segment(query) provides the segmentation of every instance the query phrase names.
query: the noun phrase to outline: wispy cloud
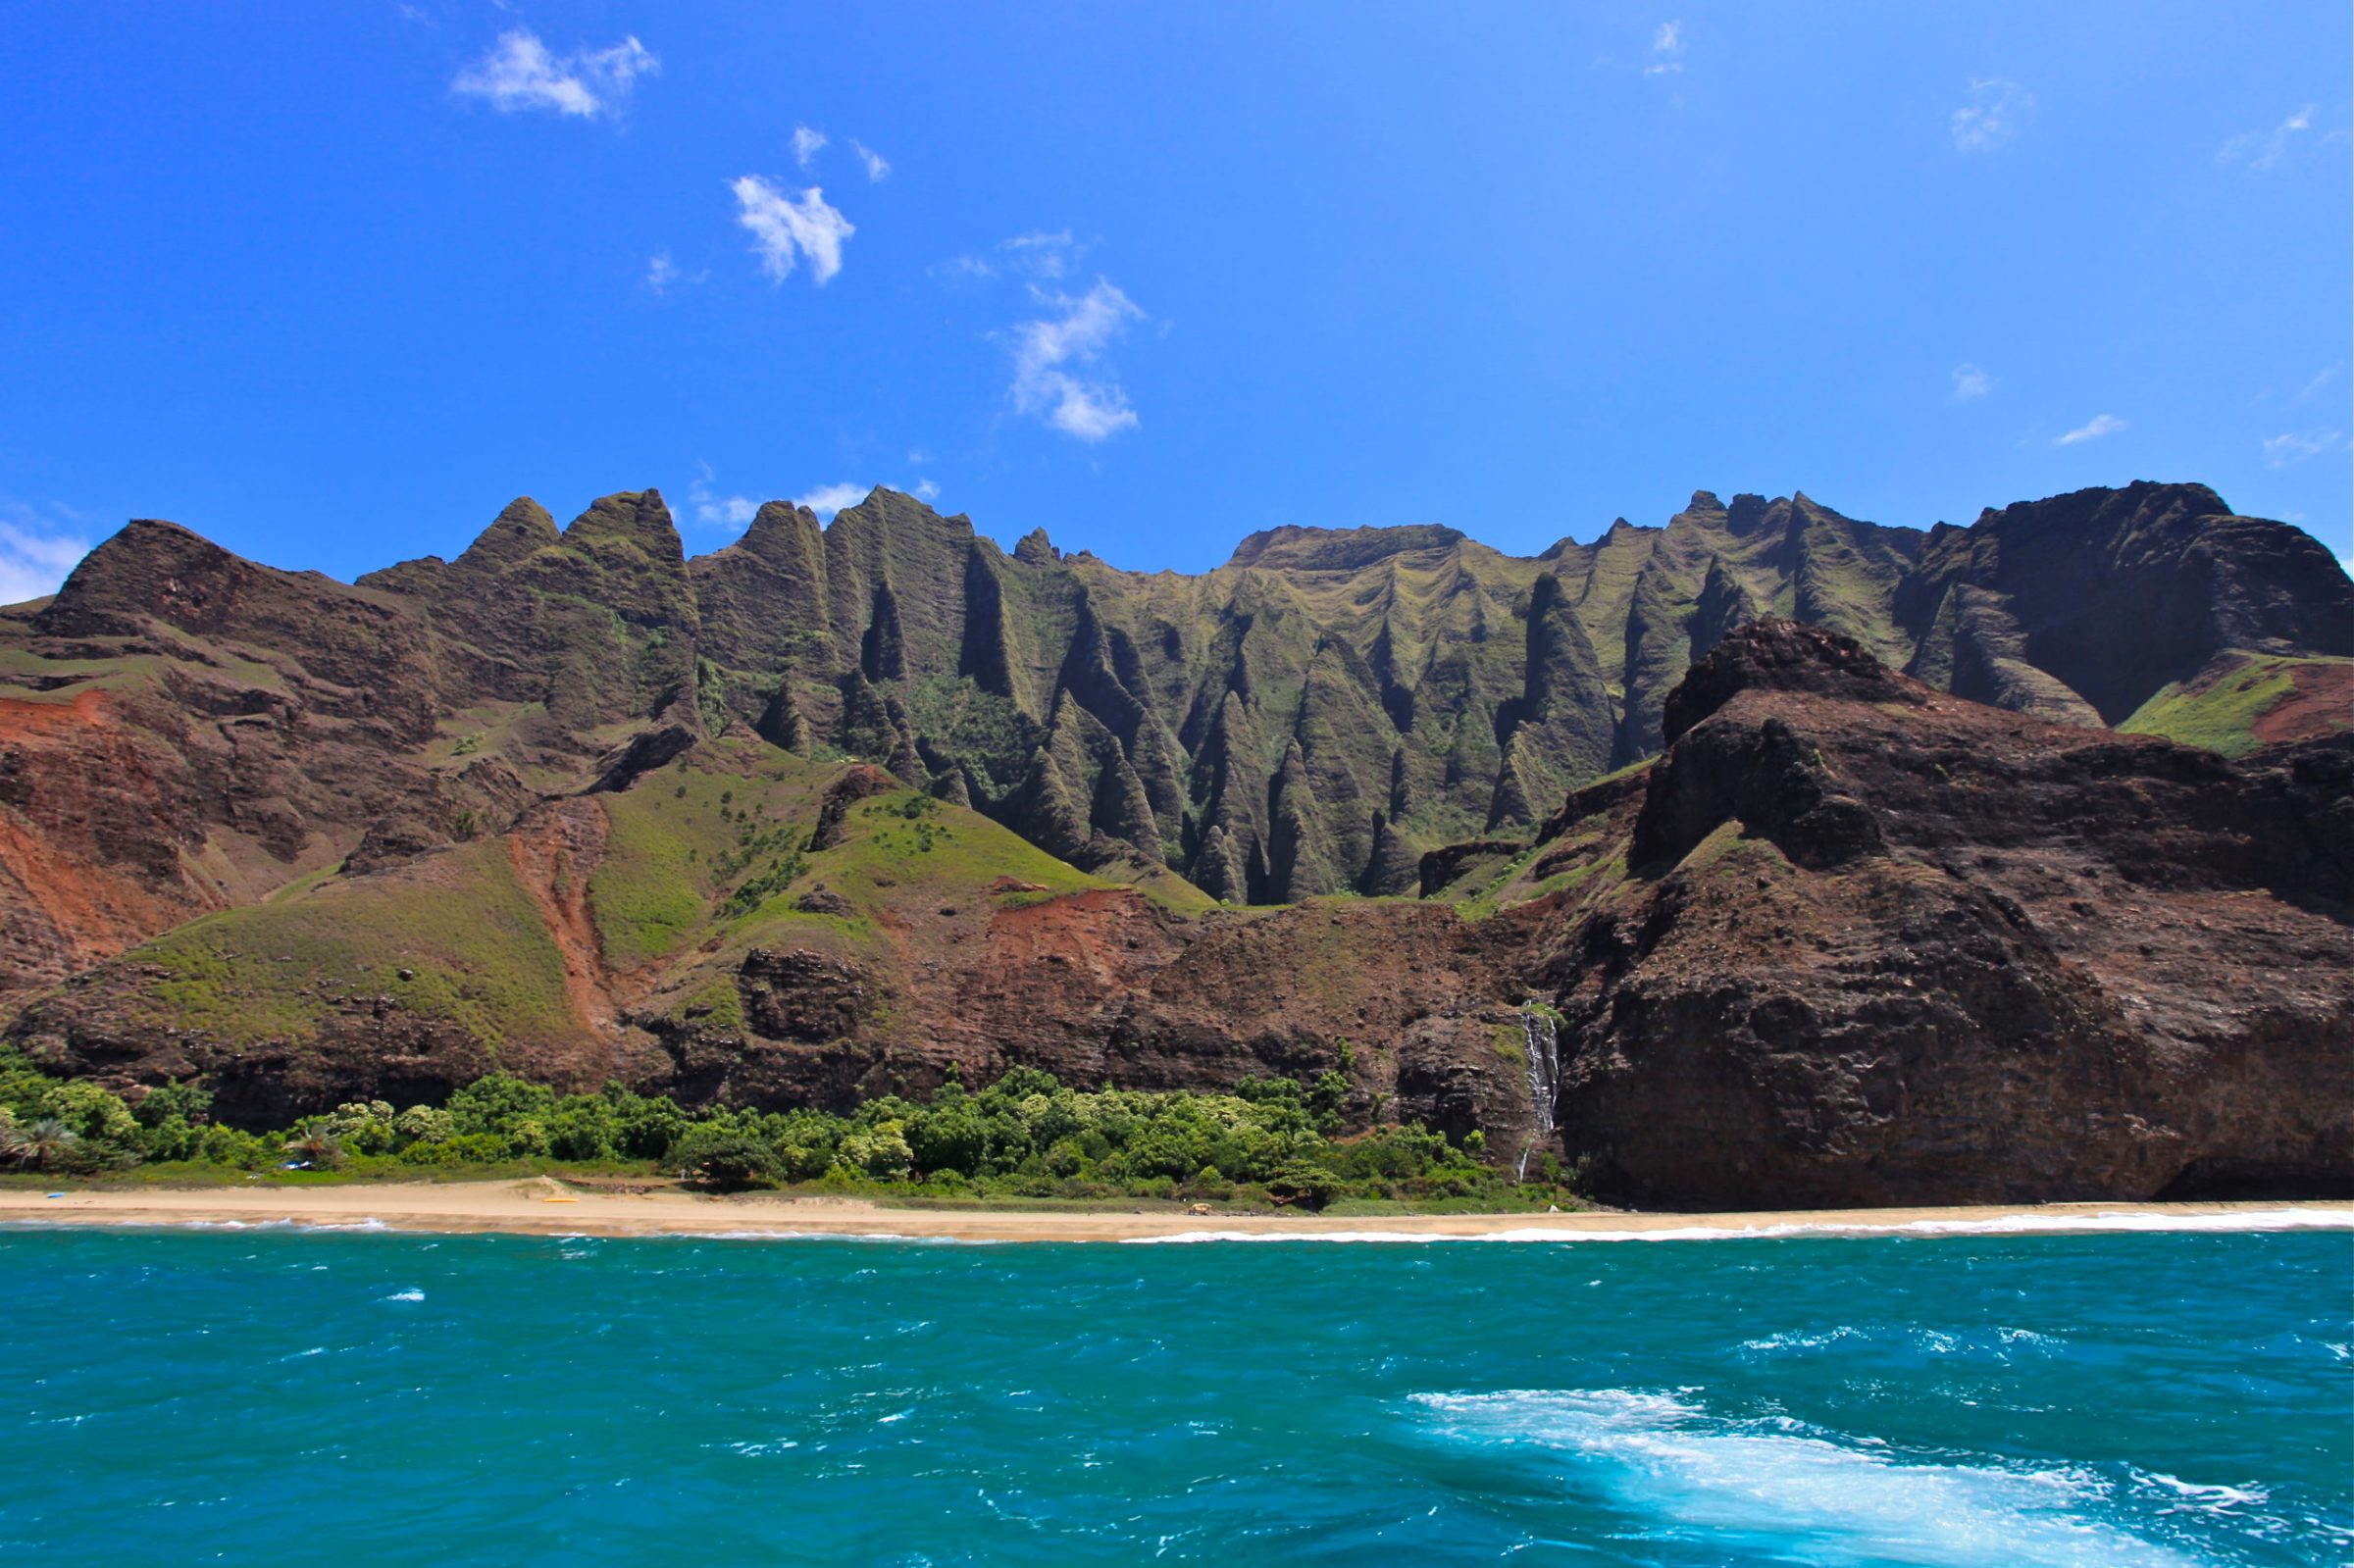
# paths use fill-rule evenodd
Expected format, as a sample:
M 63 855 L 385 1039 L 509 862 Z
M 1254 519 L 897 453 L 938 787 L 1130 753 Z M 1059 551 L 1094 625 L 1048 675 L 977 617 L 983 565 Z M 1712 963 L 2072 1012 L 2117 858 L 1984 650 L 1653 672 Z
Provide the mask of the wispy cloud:
M 1682 72 L 1683 65 L 1680 59 L 1685 47 L 1679 20 L 1670 20 L 1660 25 L 1654 33 L 1652 47 L 1652 60 L 1644 68 L 1645 76 L 1656 76 Z
M 1075 256 L 1076 249 L 1071 231 L 1064 229 L 1056 231 L 1036 230 L 1013 236 L 1001 242 L 998 249 L 1008 253 L 1019 267 L 1042 278 L 1058 278 L 1065 276 Z
M 1108 280 L 1100 278 L 1093 288 L 1079 297 L 1033 288 L 1033 297 L 1052 314 L 1016 325 L 1009 338 L 1015 367 L 1012 393 L 1015 409 L 1082 440 L 1095 442 L 1138 425 L 1139 420 L 1120 385 L 1106 375 L 1082 376 L 1079 369 L 1098 365 L 1104 349 L 1145 313 Z
M 843 482 L 822 485 L 804 495 L 793 498 L 793 504 L 808 509 L 825 522 L 831 522 L 839 511 L 858 504 L 870 494 L 874 486 Z
M 738 223 L 752 233 L 762 268 L 773 281 L 780 282 L 792 273 L 798 258 L 807 258 L 815 282 L 821 286 L 841 270 L 843 244 L 856 230 L 842 213 L 824 201 L 821 187 L 807 187 L 795 198 L 761 177 L 747 175 L 733 180 L 730 186 L 739 203 Z
M 2343 442 L 2342 432 L 2330 431 L 2289 432 L 2264 439 L 2262 448 L 2267 465 L 2278 471 L 2338 448 Z
M 888 177 L 892 169 L 890 162 L 882 155 L 854 138 L 850 144 L 853 151 L 863 165 L 870 182 L 879 182 Z
M 633 35 L 608 48 L 554 55 L 535 33 L 520 29 L 502 33 L 489 52 L 456 76 L 450 88 L 456 96 L 480 99 L 501 114 L 540 109 L 571 117 L 617 116 L 627 108 L 637 77 L 659 72 L 659 60 Z
M 1053 280 L 1065 277 L 1082 251 L 1069 229 L 1053 231 L 1033 230 L 998 241 L 993 256 L 963 254 L 932 267 L 934 276 L 962 280 L 987 280 L 1008 272 L 1037 279 Z
M 2343 369 L 2345 362 L 2341 360 L 2330 364 L 2318 373 L 2287 399 L 2287 407 L 2301 406 L 2333 381 Z
M 2215 154 L 2215 163 L 2226 166 L 2243 164 L 2252 171 L 2268 171 L 2279 165 L 2291 150 L 2295 138 L 2312 127 L 2316 106 L 2307 103 L 2271 130 L 2243 132 L 2226 139 Z
M 704 527 L 742 531 L 757 515 L 758 503 L 746 495 L 719 495 L 715 489 L 715 473 L 707 462 L 699 465 L 699 475 L 690 485 L 688 497 L 694 523 Z
M 698 465 L 699 474 L 690 484 L 688 495 L 694 523 L 708 528 L 740 532 L 756 518 L 761 503 L 746 495 L 718 493 L 712 467 L 706 462 Z M 862 502 L 878 485 L 845 481 L 822 484 L 790 499 L 790 504 L 808 509 L 824 523 L 831 523 L 839 512 Z M 910 485 L 891 485 L 929 502 L 937 498 L 941 488 L 930 480 L 921 480 Z
M 2018 82 L 2001 77 L 1978 77 L 1970 79 L 1971 102 L 1954 111 L 1949 122 L 1954 147 L 1965 152 L 1988 152 L 2006 145 L 2019 134 L 2032 115 L 2035 103 L 2033 96 Z
M 1951 402 L 1962 403 L 1983 398 L 1991 392 L 1995 384 L 1993 379 L 1979 367 L 1973 364 L 1966 363 L 1956 367 L 1951 374 L 1952 381 Z
M 2103 412 L 2085 424 L 2054 438 L 2054 446 L 2069 446 L 2102 438 L 2127 429 L 2127 421 Z
M 657 249 L 645 266 L 645 286 L 656 294 L 669 294 L 674 287 L 692 287 L 709 276 L 705 271 L 683 271 L 665 249 Z
M 812 169 L 818 153 L 829 144 L 829 136 L 804 125 L 797 125 L 793 133 L 792 140 L 793 155 L 797 166 L 805 172 Z
M 12 504 L 7 509 L 17 515 L 17 522 L 0 520 L 0 605 L 13 604 L 54 593 L 72 570 L 92 547 L 92 540 L 51 529 L 31 509 Z

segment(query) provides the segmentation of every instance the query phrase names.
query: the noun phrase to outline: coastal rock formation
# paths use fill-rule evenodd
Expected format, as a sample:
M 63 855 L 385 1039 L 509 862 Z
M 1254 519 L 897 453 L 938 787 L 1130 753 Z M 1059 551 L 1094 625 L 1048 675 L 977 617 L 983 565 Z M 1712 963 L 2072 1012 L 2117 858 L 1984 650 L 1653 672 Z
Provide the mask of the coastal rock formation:
M 1707 657 L 1666 705 L 1668 745 L 1636 804 L 1574 799 L 1559 832 L 1595 824 L 1623 836 L 1632 878 L 1566 923 L 1542 962 L 1563 1015 L 1561 1134 L 1604 1190 L 1645 1204 L 1701 1207 L 2354 1192 L 2354 740 L 2343 736 L 2270 747 L 2235 765 L 2205 751 L 1965 703 L 1880 666 L 1850 638 L 1772 621 L 1748 628 Z

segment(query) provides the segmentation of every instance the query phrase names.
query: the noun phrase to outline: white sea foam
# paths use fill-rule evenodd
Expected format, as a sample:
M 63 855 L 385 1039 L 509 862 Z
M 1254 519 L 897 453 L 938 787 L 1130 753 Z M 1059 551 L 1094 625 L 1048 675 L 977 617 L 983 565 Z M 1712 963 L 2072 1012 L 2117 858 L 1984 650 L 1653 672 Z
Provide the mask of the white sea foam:
M 1898 1236 L 1923 1237 L 2164 1232 L 2230 1233 L 2310 1230 L 2354 1230 L 2354 1209 L 2298 1208 L 2181 1214 L 2138 1210 L 2094 1214 L 2016 1214 L 1979 1218 L 1928 1219 L 1887 1223 L 1864 1221 L 1790 1221 L 1753 1227 L 1689 1226 L 1631 1229 L 1571 1229 L 1560 1227 L 1527 1227 L 1465 1235 L 1372 1230 L 1317 1232 L 1196 1231 L 1121 1239 L 1130 1245 L 1228 1241 L 1308 1241 L 1357 1243 L 1668 1241 Z
M 643 1233 L 647 1239 L 682 1240 L 842 1241 L 929 1245 L 982 1246 L 1003 1244 L 997 1239 L 927 1235 L 912 1235 L 883 1232 L 851 1232 L 774 1230 L 732 1230 L 728 1231 L 668 1231 Z
M 143 1214 L 128 1214 L 119 1218 L 105 1211 L 94 1211 L 71 1220 L 46 1218 L 0 1221 L 0 1230 L 81 1230 L 96 1224 L 123 1231 L 179 1230 L 264 1231 L 335 1233 L 388 1232 L 394 1228 L 374 1217 L 352 1222 L 313 1222 L 281 1218 L 260 1220 L 157 1219 Z
M 179 1222 L 158 1222 L 141 1219 L 134 1223 L 141 1229 L 151 1225 L 163 1228 L 215 1229 L 235 1231 L 256 1230 L 331 1233 L 367 1233 L 391 1231 L 392 1227 L 378 1219 L 371 1217 L 349 1222 L 306 1221 L 287 1219 L 247 1220 L 194 1220 Z
M 426 1293 L 422 1289 L 410 1288 L 392 1293 L 380 1299 L 386 1302 L 420 1302 L 426 1299 Z
M 1905 1459 L 1886 1450 L 1794 1423 L 1727 1421 L 1668 1395 L 1625 1390 L 1416 1395 L 1445 1435 L 1470 1442 L 1544 1448 L 1573 1455 L 1598 1488 L 1666 1537 L 1805 1541 L 1809 1560 L 1827 1564 L 2021 1565 L 2025 1568 L 2191 1568 L 2196 1560 L 2095 1517 L 2109 1490 L 2097 1477 L 2082 1472 Z

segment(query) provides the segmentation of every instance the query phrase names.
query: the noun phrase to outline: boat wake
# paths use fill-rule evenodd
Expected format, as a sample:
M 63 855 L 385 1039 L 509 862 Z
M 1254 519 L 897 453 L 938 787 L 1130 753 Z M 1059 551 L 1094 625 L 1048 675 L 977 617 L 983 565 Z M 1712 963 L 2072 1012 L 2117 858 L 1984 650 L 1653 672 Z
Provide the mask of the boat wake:
M 2030 1568 L 2189 1568 L 2202 1561 L 2101 1517 L 2116 1508 L 2116 1484 L 2091 1471 L 2073 1468 L 2029 1469 L 1919 1457 L 1783 1418 L 1730 1421 L 1670 1395 L 1622 1390 L 1428 1393 L 1414 1397 L 1441 1436 L 1473 1444 L 1535 1448 L 1573 1459 L 1572 1484 L 1585 1484 L 1636 1518 L 1644 1536 L 1790 1561 L 1825 1564 L 2015 1565 Z M 2262 1495 L 2227 1488 L 2194 1488 L 2167 1477 L 2177 1500 L 2195 1496 L 2216 1507 L 2232 1507 Z

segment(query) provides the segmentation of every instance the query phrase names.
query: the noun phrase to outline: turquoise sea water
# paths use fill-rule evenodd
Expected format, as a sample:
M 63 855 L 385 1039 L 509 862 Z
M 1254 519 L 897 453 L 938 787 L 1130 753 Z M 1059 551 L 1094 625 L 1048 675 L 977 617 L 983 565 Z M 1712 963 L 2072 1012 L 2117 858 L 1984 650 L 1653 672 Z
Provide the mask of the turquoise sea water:
M 2354 1240 L 2344 1232 L 1442 1244 L 952 1245 L 884 1242 L 454 1238 L 268 1230 L 120 1233 L 14 1229 L 0 1237 L 0 1559 L 33 1562 L 629 1563 L 1076 1563 L 2075 1564 L 2337 1563 L 2354 1559 Z

